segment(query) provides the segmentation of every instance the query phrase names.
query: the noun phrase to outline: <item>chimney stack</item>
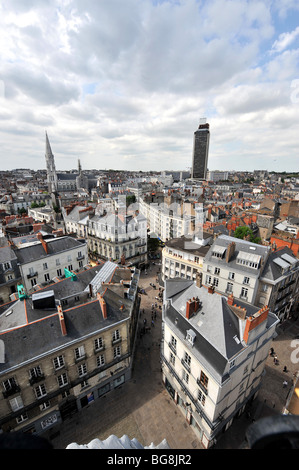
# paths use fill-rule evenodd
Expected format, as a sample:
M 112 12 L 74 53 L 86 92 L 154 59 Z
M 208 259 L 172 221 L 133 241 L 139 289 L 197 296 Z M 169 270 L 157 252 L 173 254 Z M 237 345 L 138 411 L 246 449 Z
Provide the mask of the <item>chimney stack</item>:
M 195 310 L 195 301 L 190 299 L 189 299 L 186 304 L 186 318 L 189 320 L 192 316 Z
M 227 304 L 232 306 L 234 301 L 234 297 L 233 294 L 229 294 L 227 301 Z
M 226 262 L 228 263 L 231 259 L 235 251 L 236 244 L 234 243 L 236 242 L 231 242 L 228 246 L 226 252 Z
M 43 238 L 42 234 L 39 232 L 38 234 L 37 232 L 37 237 L 38 239 L 41 243 L 47 255 L 48 253 L 48 247 L 47 243 Z
M 64 336 L 68 335 L 67 334 L 66 326 L 63 311 L 61 305 L 58 305 L 58 312 L 60 323 L 62 334 Z
M 208 293 L 210 294 L 214 294 L 215 288 L 214 286 L 209 286 L 208 289 Z
M 107 306 L 105 301 L 102 295 L 98 293 L 97 295 L 97 299 L 98 299 L 100 304 L 104 320 L 105 319 L 107 319 Z
M 196 277 L 196 286 L 200 288 L 201 286 L 202 288 L 202 274 L 201 272 L 197 272 Z

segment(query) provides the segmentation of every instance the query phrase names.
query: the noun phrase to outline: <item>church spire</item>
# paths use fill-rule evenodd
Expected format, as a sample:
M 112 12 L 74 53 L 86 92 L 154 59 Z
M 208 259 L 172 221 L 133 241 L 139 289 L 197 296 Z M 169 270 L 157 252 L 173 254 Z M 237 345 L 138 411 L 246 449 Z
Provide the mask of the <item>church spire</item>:
M 55 163 L 54 156 L 51 149 L 50 143 L 48 138 L 47 131 L 46 134 L 46 151 L 45 156 L 46 160 L 47 172 L 47 177 L 48 189 L 50 193 L 53 193 L 57 191 L 57 177 Z

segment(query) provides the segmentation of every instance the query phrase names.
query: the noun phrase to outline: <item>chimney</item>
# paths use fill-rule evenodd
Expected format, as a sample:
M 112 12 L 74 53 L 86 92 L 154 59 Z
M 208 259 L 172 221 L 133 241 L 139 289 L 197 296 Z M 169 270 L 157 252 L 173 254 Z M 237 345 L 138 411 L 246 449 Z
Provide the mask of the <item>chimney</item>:
M 195 310 L 195 301 L 190 299 L 189 299 L 186 304 L 186 318 L 189 320 L 192 316 Z
M 227 304 L 232 306 L 234 301 L 234 297 L 233 294 L 229 294 L 227 301 Z
M 210 294 L 214 294 L 215 288 L 214 286 L 208 286 L 208 293 Z
M 226 262 L 228 263 L 233 255 L 234 254 L 236 245 L 235 242 L 231 242 L 228 246 L 226 252 Z
M 98 293 L 97 295 L 97 299 L 98 299 L 100 304 L 104 320 L 105 319 L 107 319 L 107 306 L 105 301 L 102 295 Z
M 269 312 L 269 308 L 268 306 L 264 306 L 257 312 L 252 316 L 248 318 L 247 319 L 244 331 L 243 339 L 246 344 L 248 343 L 249 337 L 252 330 L 253 330 L 267 319 Z
M 47 255 L 48 253 L 48 247 L 47 243 L 43 238 L 42 234 L 39 232 L 37 235 L 38 240 L 40 241 L 46 253 Z
M 202 288 L 202 274 L 201 272 L 197 272 L 196 277 L 196 286 L 200 288 L 201 286 Z
M 66 326 L 63 311 L 61 305 L 58 305 L 58 312 L 60 323 L 62 334 L 64 336 L 68 335 L 67 334 Z

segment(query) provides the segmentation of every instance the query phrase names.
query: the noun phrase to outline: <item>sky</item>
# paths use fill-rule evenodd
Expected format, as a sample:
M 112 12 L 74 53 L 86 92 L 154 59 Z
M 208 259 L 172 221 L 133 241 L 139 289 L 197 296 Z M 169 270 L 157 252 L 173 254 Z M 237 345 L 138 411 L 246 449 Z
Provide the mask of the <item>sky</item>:
M 1 0 L 0 7 L 0 130 L 1 171 L 19 168 L 45 169 L 45 135 L 47 131 L 58 171 L 77 168 L 79 158 L 83 169 L 103 169 L 148 171 L 187 170 L 192 166 L 193 135 L 204 116 L 210 125 L 210 146 L 208 168 L 212 170 L 249 171 L 256 169 L 272 171 L 298 171 L 299 107 L 299 0 Z

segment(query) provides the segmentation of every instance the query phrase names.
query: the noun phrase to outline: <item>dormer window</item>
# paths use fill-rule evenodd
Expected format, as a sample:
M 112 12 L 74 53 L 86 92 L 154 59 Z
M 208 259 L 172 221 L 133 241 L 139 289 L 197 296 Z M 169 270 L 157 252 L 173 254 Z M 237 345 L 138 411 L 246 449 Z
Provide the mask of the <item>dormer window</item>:
M 191 330 L 187 330 L 186 334 L 186 338 L 189 343 L 193 346 L 194 344 L 194 340 L 195 342 L 196 335 L 194 331 L 190 329 Z
M 221 258 L 222 259 L 224 254 L 226 250 L 226 247 L 218 246 L 214 246 L 212 250 L 212 256 L 217 258 Z

